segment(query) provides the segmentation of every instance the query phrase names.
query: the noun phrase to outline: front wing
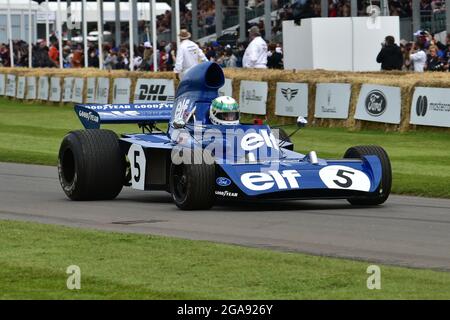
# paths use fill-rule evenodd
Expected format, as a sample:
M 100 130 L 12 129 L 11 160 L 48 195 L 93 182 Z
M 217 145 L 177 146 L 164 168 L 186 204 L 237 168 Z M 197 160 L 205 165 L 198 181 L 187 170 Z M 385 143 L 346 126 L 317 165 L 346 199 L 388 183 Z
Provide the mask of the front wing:
M 216 197 L 227 199 L 303 199 L 326 198 L 350 198 L 377 192 L 381 181 L 382 171 L 381 162 L 377 156 L 366 156 L 360 159 L 327 160 L 317 164 L 313 164 L 307 161 L 293 160 L 265 163 L 245 164 L 217 164 L 215 187 Z

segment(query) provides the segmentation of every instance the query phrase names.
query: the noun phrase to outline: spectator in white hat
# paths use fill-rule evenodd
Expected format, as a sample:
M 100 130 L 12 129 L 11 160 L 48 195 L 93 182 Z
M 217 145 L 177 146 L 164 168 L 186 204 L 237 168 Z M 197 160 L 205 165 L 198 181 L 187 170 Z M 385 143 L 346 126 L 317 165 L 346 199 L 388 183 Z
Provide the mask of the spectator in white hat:
M 243 58 L 243 68 L 254 68 L 267 69 L 267 59 L 268 49 L 267 44 L 260 34 L 259 28 L 256 26 L 254 26 L 249 29 L 249 33 L 250 43 L 245 51 Z
M 410 54 L 409 59 L 413 64 L 415 73 L 416 72 L 424 72 L 424 70 L 427 60 L 427 55 L 424 50 L 424 46 L 422 42 L 420 41 L 416 41 L 415 46 L 414 44 L 413 50 Z
M 142 71 L 149 71 L 154 70 L 153 61 L 153 48 L 150 42 L 148 42 L 148 41 L 144 43 L 144 49 L 142 62 L 139 67 L 139 70 Z
M 200 63 L 208 61 L 205 55 L 202 51 L 197 44 L 190 40 L 191 34 L 185 29 L 181 29 L 179 36 L 181 41 L 180 45 L 176 54 L 176 61 L 174 71 L 178 78 L 181 80 L 187 71 L 194 66 Z

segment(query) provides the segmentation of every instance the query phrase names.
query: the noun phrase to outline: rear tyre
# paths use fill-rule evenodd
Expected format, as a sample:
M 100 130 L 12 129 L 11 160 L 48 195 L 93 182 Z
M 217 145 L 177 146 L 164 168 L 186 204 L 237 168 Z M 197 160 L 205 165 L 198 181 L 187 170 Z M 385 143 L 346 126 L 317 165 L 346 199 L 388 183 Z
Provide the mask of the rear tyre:
M 190 164 L 185 163 L 179 164 L 172 164 L 170 172 L 170 190 L 174 201 L 178 208 L 185 210 L 202 210 L 209 209 L 214 205 L 215 195 L 215 164 L 210 158 L 205 161 L 202 150 L 195 150 L 191 155 L 191 160 Z M 192 152 L 188 149 L 180 150 L 180 152 Z
M 81 130 L 73 131 L 66 135 L 63 140 L 59 152 L 58 163 L 59 181 L 65 193 L 70 199 L 79 201 L 88 200 L 108 200 L 113 199 L 121 192 L 125 178 L 125 157 L 120 148 L 118 138 L 116 134 L 109 130 L 94 129 L 90 130 Z
M 373 155 L 378 156 L 381 162 L 382 170 L 382 175 L 380 185 L 375 192 L 366 196 L 362 197 L 351 198 L 347 199 L 351 204 L 356 205 L 379 205 L 385 202 L 388 198 L 391 191 L 392 181 L 392 173 L 390 161 L 388 155 L 384 149 L 378 146 L 371 145 L 367 146 L 357 146 L 349 148 L 345 153 L 344 158 L 353 158 L 360 159 L 364 156 L 369 155 Z

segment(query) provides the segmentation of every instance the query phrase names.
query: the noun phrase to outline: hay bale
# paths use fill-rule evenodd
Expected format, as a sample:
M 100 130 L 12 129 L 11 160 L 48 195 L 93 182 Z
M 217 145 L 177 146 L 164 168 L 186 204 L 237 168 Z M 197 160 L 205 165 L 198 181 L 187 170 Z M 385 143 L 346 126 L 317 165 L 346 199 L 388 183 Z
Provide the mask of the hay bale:
M 241 80 L 264 81 L 268 82 L 269 93 L 268 91 L 267 116 L 271 121 L 284 124 L 296 122 L 294 118 L 274 115 L 275 108 L 276 82 L 299 82 L 308 83 L 309 104 L 308 109 L 308 119 L 312 126 L 338 127 L 345 127 L 350 130 L 373 129 L 379 129 L 387 131 L 430 130 L 444 131 L 448 132 L 450 128 L 432 128 L 410 125 L 409 120 L 412 97 L 416 86 L 450 88 L 450 78 L 447 73 L 419 73 L 394 71 L 388 72 L 350 72 L 318 70 L 304 71 L 278 70 L 239 69 L 229 68 L 224 70 L 225 77 L 233 80 L 233 97 L 239 101 L 239 92 Z M 401 107 L 402 118 L 399 125 L 379 123 L 358 120 L 354 119 L 355 112 L 360 90 L 363 84 L 376 84 L 401 87 Z M 0 73 L 11 74 L 18 76 L 34 76 L 38 77 L 44 75 L 50 77 L 54 76 L 63 78 L 68 76 L 83 78 L 85 82 L 83 96 L 86 97 L 86 77 L 108 77 L 110 81 L 110 89 L 115 78 L 130 78 L 132 82 L 130 90 L 133 97 L 136 84 L 138 78 L 149 78 L 174 79 L 176 87 L 178 83 L 173 72 L 146 72 L 122 70 L 101 70 L 93 68 L 79 69 L 0 68 Z M 349 116 L 347 120 L 331 119 L 315 119 L 314 114 L 316 83 L 348 83 L 352 84 L 352 90 L 349 108 Z

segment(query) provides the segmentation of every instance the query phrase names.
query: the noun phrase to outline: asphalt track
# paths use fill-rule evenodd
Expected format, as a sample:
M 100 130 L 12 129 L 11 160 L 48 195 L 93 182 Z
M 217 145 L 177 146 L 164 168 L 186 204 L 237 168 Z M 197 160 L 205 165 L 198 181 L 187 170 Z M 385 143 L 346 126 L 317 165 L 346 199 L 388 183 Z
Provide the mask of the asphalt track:
M 22 220 L 87 228 L 172 236 L 189 239 L 206 240 L 250 246 L 364 260 L 404 266 L 450 270 L 450 200 L 397 196 L 391 196 L 386 204 L 377 208 L 353 207 L 344 200 L 322 201 L 296 201 L 271 203 L 219 205 L 208 211 L 179 211 L 171 201 L 170 194 L 163 192 L 140 192 L 125 188 L 115 201 L 76 202 L 68 201 L 60 188 L 55 167 L 0 163 L 0 219 Z

